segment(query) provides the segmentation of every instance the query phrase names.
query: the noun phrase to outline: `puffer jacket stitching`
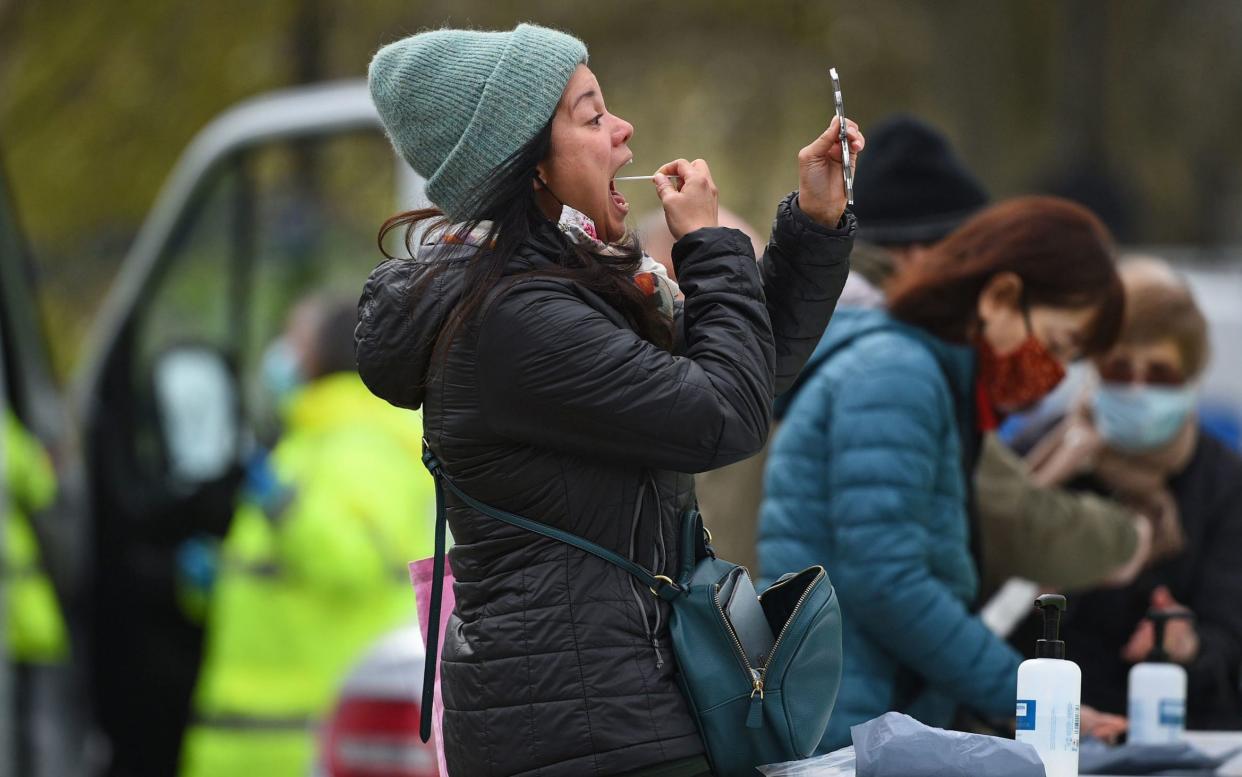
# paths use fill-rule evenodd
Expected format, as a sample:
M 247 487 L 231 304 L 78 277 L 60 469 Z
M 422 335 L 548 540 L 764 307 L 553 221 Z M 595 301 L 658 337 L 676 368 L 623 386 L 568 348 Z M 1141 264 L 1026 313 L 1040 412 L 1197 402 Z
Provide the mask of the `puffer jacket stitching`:
M 513 704 L 490 704 L 485 708 L 469 710 L 453 710 L 457 712 L 481 713 L 505 710 L 523 710 L 529 706 L 528 702 L 523 701 Z M 630 699 L 641 701 L 647 696 L 643 692 L 637 691 L 633 693 L 609 695 L 608 699 Z M 648 646 L 630 644 L 622 646 L 600 646 L 604 647 L 614 647 L 646 651 L 650 647 Z M 550 699 L 551 703 L 562 703 L 580 701 L 579 697 L 573 697 L 562 699 Z M 533 655 L 543 656 L 548 654 L 542 653 L 537 653 Z
M 646 652 L 646 646 L 633 648 L 632 654 L 638 677 L 643 689 L 643 695 L 652 729 L 658 734 L 660 730 L 655 718 L 654 706 L 643 668 L 639 662 L 644 659 Z M 639 502 L 635 508 L 635 519 L 633 531 L 637 533 L 638 521 L 641 517 L 641 501 L 645 492 L 645 481 L 637 498 Z M 667 760 L 663 739 L 661 736 L 656 740 L 660 750 L 661 760 Z M 641 597 L 642 592 L 636 590 L 636 580 L 630 579 L 631 590 L 636 591 L 636 595 Z M 633 553 L 634 543 L 632 536 L 631 541 L 631 558 Z M 645 625 L 646 615 L 644 610 L 641 614 Z M 641 602 L 636 605 L 641 609 Z M 656 639 L 653 633 L 652 640 Z
M 673 412 L 679 405 L 682 391 L 687 387 L 719 397 L 723 396 L 711 379 L 710 375 L 706 375 L 707 386 L 689 381 L 687 375 L 682 375 L 677 382 L 677 391 L 672 402 L 667 406 L 665 420 L 667 424 Z M 532 305 L 528 312 L 550 326 L 554 324 L 537 305 Z M 725 432 L 723 416 L 716 429 L 716 442 L 713 449 L 718 451 Z M 546 278 L 533 277 L 512 284 L 503 291 L 507 293 L 512 291 L 521 283 L 546 281 Z M 755 447 L 751 452 L 751 456 L 761 447 L 767 436 L 766 426 L 763 433 L 755 435 Z M 497 294 L 492 297 L 490 306 L 480 315 L 480 320 L 484 319 L 493 307 L 505 295 Z M 558 284 L 558 294 L 550 294 L 545 298 L 540 298 L 540 302 L 546 300 L 557 301 L 564 292 L 564 284 Z M 714 460 L 706 469 L 715 469 L 718 465 Z M 770 423 L 771 412 L 769 407 L 766 413 L 768 423 Z M 596 358 L 601 358 L 603 354 L 602 350 Z M 503 435 L 502 431 L 493 429 L 499 434 Z
M 595 744 L 595 734 L 591 719 L 590 701 L 586 689 L 586 681 L 584 673 L 584 661 L 582 657 L 580 642 L 578 636 L 576 607 L 573 601 L 572 589 L 567 591 L 567 595 L 570 618 L 570 627 L 575 647 L 576 658 L 583 711 L 592 753 L 592 772 L 597 775 L 600 773 L 599 752 Z M 563 566 L 566 588 L 571 589 L 570 566 L 568 558 Z
M 578 635 L 576 609 L 573 597 L 573 587 L 570 575 L 570 559 L 573 548 L 565 544 L 564 549 L 564 562 L 562 566 L 565 576 L 566 596 L 571 634 L 574 645 L 581 697 L 592 757 L 592 772 L 597 775 L 601 772 L 593 727 L 591 721 L 590 703 L 587 691 L 581 647 Z M 562 487 L 564 504 L 572 506 L 568 486 L 570 481 L 566 474 L 563 458 L 559 463 L 560 479 Z
M 523 609 L 522 610 L 522 627 L 524 662 L 526 670 L 528 686 L 533 684 L 533 672 L 531 668 L 531 653 L 529 637 L 530 629 L 527 606 L 529 591 L 527 585 L 527 568 L 523 567 L 521 571 Z M 535 705 L 533 700 L 527 703 L 528 713 L 528 725 L 531 735 L 527 738 L 528 748 L 532 762 L 539 763 L 537 743 L 537 731 L 535 725 Z

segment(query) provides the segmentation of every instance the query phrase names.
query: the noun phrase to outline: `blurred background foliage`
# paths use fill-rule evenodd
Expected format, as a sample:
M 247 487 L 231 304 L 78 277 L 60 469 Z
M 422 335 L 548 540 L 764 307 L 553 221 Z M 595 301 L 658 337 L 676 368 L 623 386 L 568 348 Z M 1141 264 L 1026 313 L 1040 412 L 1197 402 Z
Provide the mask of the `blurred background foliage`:
M 651 168 L 678 155 L 710 161 L 725 204 L 764 226 L 778 198 L 796 184 L 795 154 L 832 116 L 826 68 L 839 67 L 849 113 L 865 127 L 895 111 L 916 113 L 943 128 L 996 197 L 1036 190 L 1071 194 L 1096 207 L 1125 242 L 1218 246 L 1242 241 L 1242 3 L 1235 0 L 939 0 L 756 2 L 752 0 L 598 0 L 594 2 L 425 0 L 211 0 L 0 0 L 0 156 L 34 250 L 59 370 L 71 368 L 81 336 L 165 176 L 198 128 L 238 100 L 278 87 L 329 79 L 362 77 L 372 51 L 389 40 L 427 28 L 450 25 L 505 29 L 524 19 L 570 30 L 587 42 L 611 110 L 634 123 L 637 168 Z M 389 214 L 390 173 L 377 170 L 374 179 L 358 174 L 359 202 L 368 204 L 376 226 Z M 638 213 L 657 202 L 640 191 L 630 196 Z

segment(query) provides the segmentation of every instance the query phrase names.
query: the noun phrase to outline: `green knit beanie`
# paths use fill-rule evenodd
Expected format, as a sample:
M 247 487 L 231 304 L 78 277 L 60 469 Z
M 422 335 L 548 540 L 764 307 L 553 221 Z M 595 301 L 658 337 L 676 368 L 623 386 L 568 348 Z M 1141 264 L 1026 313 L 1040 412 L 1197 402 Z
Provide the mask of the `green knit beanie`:
M 416 34 L 380 48 L 369 67 L 369 88 L 384 128 L 397 151 L 427 182 L 427 193 L 431 201 L 455 221 L 472 216 L 464 211 L 468 198 L 498 166 L 538 134 L 550 120 L 576 67 L 588 59 L 583 42 L 562 32 L 524 23 L 510 32 L 485 32 L 445 29 Z

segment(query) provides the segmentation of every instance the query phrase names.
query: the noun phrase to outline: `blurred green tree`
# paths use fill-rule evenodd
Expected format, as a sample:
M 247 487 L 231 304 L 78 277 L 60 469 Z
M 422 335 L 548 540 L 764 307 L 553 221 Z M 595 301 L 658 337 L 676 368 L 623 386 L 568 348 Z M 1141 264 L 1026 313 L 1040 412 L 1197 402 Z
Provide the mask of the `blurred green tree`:
M 372 51 L 388 40 L 434 26 L 505 28 L 526 19 L 570 30 L 586 40 L 612 110 L 634 122 L 637 165 L 652 168 L 676 155 L 710 160 L 725 203 L 762 227 L 776 199 L 796 183 L 793 154 L 831 118 L 827 66 L 840 68 L 850 114 L 865 125 L 897 110 L 915 113 L 943 127 L 997 197 L 1044 187 L 1097 199 L 1128 241 L 1209 244 L 1242 240 L 1242 46 L 1242 4 L 1231 0 L 1064 0 L 818 1 L 688 0 L 597 0 L 591 4 L 536 0 L 464 3 L 460 0 L 289 0 L 192 2 L 188 0 L 0 0 L 0 152 L 46 279 L 46 305 L 62 370 L 70 365 L 81 332 L 167 172 L 196 130 L 235 101 L 280 86 L 328 78 L 362 77 Z M 311 187 L 319 165 L 308 155 L 299 166 Z M 657 204 L 640 190 L 631 197 L 639 211 Z

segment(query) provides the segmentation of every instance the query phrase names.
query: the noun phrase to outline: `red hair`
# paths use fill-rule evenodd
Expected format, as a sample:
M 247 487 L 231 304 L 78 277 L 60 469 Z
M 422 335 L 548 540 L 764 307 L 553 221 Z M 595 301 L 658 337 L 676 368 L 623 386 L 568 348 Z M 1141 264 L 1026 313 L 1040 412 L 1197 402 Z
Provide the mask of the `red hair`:
M 976 326 L 978 297 L 991 279 L 1001 273 L 1012 272 L 1022 280 L 1022 298 L 1025 305 L 1075 309 L 1089 307 L 1097 309 L 1084 339 L 1084 356 L 1106 352 L 1117 340 L 1124 314 L 1124 291 L 1115 265 L 1113 238 L 1101 221 L 1086 208 L 1057 197 L 1028 196 L 1008 200 L 981 211 L 931 249 L 928 256 L 903 268 L 887 287 L 890 312 L 899 319 L 926 330 L 946 341 L 967 343 Z

